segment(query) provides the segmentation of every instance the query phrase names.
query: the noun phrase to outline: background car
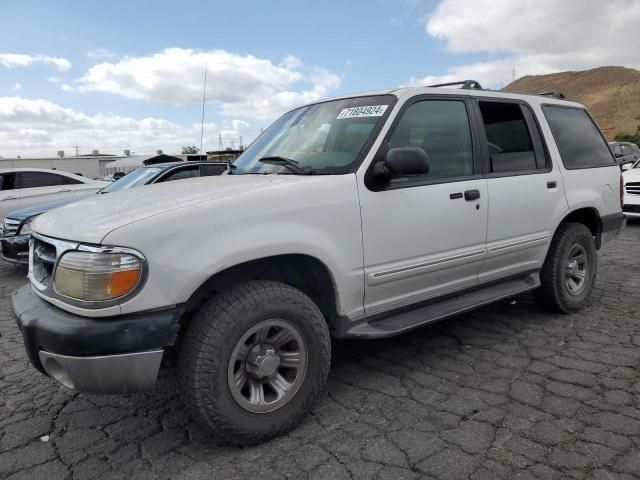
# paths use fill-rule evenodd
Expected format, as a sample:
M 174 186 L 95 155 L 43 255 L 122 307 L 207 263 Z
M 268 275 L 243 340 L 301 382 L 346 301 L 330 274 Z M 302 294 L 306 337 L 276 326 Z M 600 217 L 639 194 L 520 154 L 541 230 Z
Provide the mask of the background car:
M 632 164 L 639 160 L 640 160 L 640 148 L 637 144 L 630 142 L 608 142 L 612 149 L 618 165 L 622 166 L 628 164 Z
M 94 180 L 70 173 L 54 170 L 31 168 L 15 168 L 13 169 L 0 169 L 0 218 L 4 218 L 9 212 L 41 203 L 95 192 L 105 187 L 109 183 Z
M 630 167 L 627 167 L 623 173 L 624 192 L 623 205 L 623 212 L 627 218 L 640 218 L 640 160 Z
M 105 194 L 121 190 L 144 185 L 203 176 L 217 176 L 227 170 L 227 164 L 215 162 L 174 162 L 170 163 L 157 164 L 136 169 L 113 183 L 100 182 L 101 189 L 96 193 Z M 30 233 L 30 223 L 39 215 L 53 209 L 83 198 L 76 195 L 71 198 L 64 198 L 46 203 L 42 203 L 8 213 L 3 223 L 0 243 L 3 258 L 10 262 L 26 264 L 28 260 L 28 245 Z

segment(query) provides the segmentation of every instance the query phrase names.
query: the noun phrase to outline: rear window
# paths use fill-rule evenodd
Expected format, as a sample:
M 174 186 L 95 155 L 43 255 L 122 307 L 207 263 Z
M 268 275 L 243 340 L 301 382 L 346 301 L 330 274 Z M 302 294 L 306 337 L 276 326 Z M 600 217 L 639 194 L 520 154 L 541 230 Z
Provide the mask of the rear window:
M 602 167 L 616 165 L 605 140 L 593 121 L 584 109 L 548 105 L 543 107 L 546 118 L 549 124 L 560 153 L 563 163 L 567 169 L 578 169 Z

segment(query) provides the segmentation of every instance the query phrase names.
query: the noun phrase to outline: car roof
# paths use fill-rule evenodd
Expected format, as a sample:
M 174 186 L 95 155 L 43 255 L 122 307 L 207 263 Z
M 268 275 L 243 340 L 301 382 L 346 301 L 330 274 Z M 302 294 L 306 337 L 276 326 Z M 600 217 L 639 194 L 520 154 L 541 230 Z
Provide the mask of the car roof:
M 0 173 L 7 173 L 30 172 L 38 172 L 51 173 L 58 174 L 66 176 L 71 176 L 75 177 L 86 178 L 72 173 L 60 170 L 46 169 L 38 168 L 20 167 L 15 168 L 8 168 L 0 169 Z
M 224 162 L 202 161 L 178 161 L 174 162 L 169 162 L 147 165 L 140 168 L 159 168 L 166 169 L 177 166 L 188 165 L 206 165 L 217 164 L 215 165 L 227 164 Z
M 556 104 L 583 108 L 583 105 L 578 103 L 548 95 L 539 95 L 512 93 L 500 91 L 484 89 L 458 88 L 452 88 L 421 86 L 416 87 L 404 87 L 389 89 L 370 91 L 333 97 L 313 103 L 322 103 L 326 101 L 336 100 L 367 96 L 373 96 L 393 94 L 402 100 L 418 95 L 460 96 L 492 98 L 500 98 L 517 100 L 521 100 L 531 104 Z

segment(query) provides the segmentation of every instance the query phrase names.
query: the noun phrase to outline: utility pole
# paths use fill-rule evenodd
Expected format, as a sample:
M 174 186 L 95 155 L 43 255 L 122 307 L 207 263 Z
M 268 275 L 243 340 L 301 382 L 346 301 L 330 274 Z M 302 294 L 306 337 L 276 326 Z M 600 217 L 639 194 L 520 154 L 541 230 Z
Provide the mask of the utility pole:
M 242 149 L 243 143 L 242 135 L 240 135 L 239 138 L 239 148 Z
M 203 94 L 202 107 L 201 127 L 201 131 L 200 148 L 199 153 L 202 154 L 203 146 L 204 123 L 205 109 L 206 93 L 207 73 L 207 69 L 205 69 L 204 76 Z
M 221 151 L 223 150 L 223 145 L 222 136 L 220 132 L 219 134 L 219 146 L 218 150 Z
M 79 146 L 75 146 L 71 148 L 75 148 L 76 156 L 76 157 L 79 156 L 78 150 L 79 148 Z

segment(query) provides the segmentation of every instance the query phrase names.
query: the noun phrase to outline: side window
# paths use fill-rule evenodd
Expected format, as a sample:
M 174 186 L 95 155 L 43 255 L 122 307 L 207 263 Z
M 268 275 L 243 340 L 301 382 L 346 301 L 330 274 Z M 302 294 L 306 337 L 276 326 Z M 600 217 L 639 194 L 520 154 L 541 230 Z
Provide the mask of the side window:
M 473 163 L 473 155 L 471 131 L 467 110 L 463 101 L 455 100 L 426 100 L 416 102 L 408 107 L 402 115 L 389 139 L 388 148 L 413 147 L 423 148 L 429 157 L 429 173 L 425 175 L 410 176 L 391 179 L 391 185 L 400 185 L 407 182 L 426 181 L 467 176 L 474 174 Z
M 173 181 L 178 180 L 190 178 L 199 177 L 200 175 L 198 166 L 191 166 L 186 168 L 182 168 L 177 171 L 170 173 L 161 180 L 161 182 Z
M 0 176 L 0 191 L 3 191 L 12 190 L 16 187 L 14 187 L 15 174 L 11 173 L 6 173 L 1 175 Z
M 18 175 L 20 189 L 43 187 L 52 186 L 57 186 L 66 184 L 66 177 L 60 175 L 44 172 L 20 172 Z
M 219 164 L 213 164 L 209 165 L 200 165 L 200 176 L 218 176 L 222 174 L 227 168 L 225 165 Z
M 548 105 L 543 107 L 544 112 L 551 129 L 565 167 L 569 169 L 595 168 L 614 165 L 615 161 L 602 135 L 584 109 L 569 107 Z
M 70 185 L 81 184 L 84 183 L 76 179 L 69 177 L 63 176 L 62 178 L 65 184 Z
M 613 148 L 614 155 L 618 155 L 622 156 L 624 154 L 622 148 L 622 146 L 618 144 L 615 144 Z
M 508 173 L 533 172 L 546 169 L 548 164 L 540 135 L 533 119 L 533 114 L 518 103 L 479 101 L 479 105 L 485 129 L 490 162 L 490 173 Z

